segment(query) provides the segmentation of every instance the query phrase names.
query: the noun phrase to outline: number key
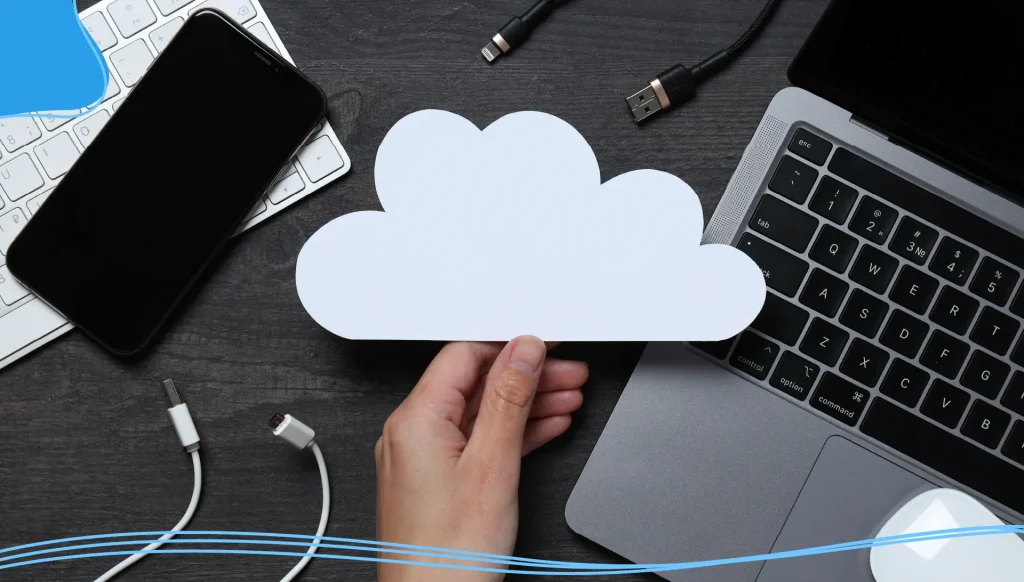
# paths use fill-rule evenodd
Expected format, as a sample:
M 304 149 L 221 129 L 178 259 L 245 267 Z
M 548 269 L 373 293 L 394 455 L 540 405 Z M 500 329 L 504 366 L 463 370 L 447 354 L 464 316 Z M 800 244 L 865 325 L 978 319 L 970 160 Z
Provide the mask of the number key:
M 971 292 L 1001 307 L 1005 305 L 1020 276 L 1017 271 L 994 259 L 986 256 L 982 261 L 970 285 Z
M 887 240 L 897 217 L 897 212 L 889 206 L 883 204 L 869 196 L 863 196 L 859 205 L 849 225 L 850 230 L 876 244 L 881 245 Z
M 804 203 L 819 173 L 811 167 L 786 154 L 781 160 L 769 184 L 769 189 L 799 204 Z
M 8 152 L 13 152 L 23 146 L 33 142 L 40 138 L 42 134 L 35 122 L 33 118 L 21 117 L 15 118 L 0 119 L 0 141 Z
M 962 285 L 966 282 L 979 256 L 977 251 L 958 241 L 949 237 L 944 237 L 941 242 L 931 262 L 930 268 L 931 272 L 935 273 L 954 283 Z
M 821 180 L 809 204 L 810 210 L 838 224 L 844 224 L 858 196 L 857 190 L 838 181 L 830 176 L 825 175 Z
M 918 265 L 923 265 L 928 259 L 938 237 L 938 231 L 910 217 L 905 217 L 901 220 L 894 237 L 890 244 L 889 248 L 898 255 Z

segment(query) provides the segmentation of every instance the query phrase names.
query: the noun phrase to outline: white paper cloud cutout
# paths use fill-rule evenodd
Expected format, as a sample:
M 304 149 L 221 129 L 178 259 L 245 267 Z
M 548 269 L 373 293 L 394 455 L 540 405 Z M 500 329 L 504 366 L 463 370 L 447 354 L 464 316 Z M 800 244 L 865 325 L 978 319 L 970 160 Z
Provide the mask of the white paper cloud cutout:
M 458 340 L 502 341 L 524 334 L 565 341 L 642 341 L 721 340 L 737 334 L 755 319 L 765 300 L 765 281 L 757 265 L 738 249 L 721 245 L 699 245 L 704 224 L 698 197 L 686 183 L 667 173 L 651 170 L 632 171 L 601 184 L 598 163 L 587 141 L 569 124 L 549 114 L 525 111 L 504 116 L 482 131 L 469 121 L 448 111 L 424 110 L 403 118 L 388 132 L 378 151 L 375 169 L 376 189 L 385 212 L 355 212 L 330 221 L 308 240 L 297 259 L 296 280 L 300 301 L 315 321 L 334 334 L 353 339 Z

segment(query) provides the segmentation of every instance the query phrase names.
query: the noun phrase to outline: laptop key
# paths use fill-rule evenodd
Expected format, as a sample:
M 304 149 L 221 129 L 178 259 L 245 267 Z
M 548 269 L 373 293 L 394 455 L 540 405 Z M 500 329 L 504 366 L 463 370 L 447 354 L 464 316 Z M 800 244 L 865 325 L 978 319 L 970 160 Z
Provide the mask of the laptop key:
M 155 0 L 157 7 L 162 14 L 166 16 L 186 5 L 194 1 L 195 0 Z
M 961 433 L 973 440 L 991 449 L 996 449 L 1009 426 L 1011 418 L 1009 414 L 983 401 L 977 400 L 973 404 L 961 429 Z
M 149 37 L 159 55 L 170 42 L 173 37 L 180 29 L 184 23 L 183 17 L 176 17 L 157 28 L 149 33 Z
M 858 255 L 849 275 L 853 281 L 880 295 L 884 294 L 898 267 L 898 261 L 874 247 L 869 245 L 864 245 Z
M 0 164 L 0 192 L 4 192 L 10 200 L 15 201 L 44 186 L 45 182 L 27 153 L 23 153 L 10 160 Z
M 781 159 L 768 187 L 773 192 L 781 195 L 799 204 L 803 204 L 818 176 L 818 172 L 810 166 L 799 161 L 791 156 L 785 155 Z
M 1022 336 L 1021 340 L 1019 340 L 1013 350 L 1011 351 L 1010 356 L 1011 361 L 1020 366 L 1024 366 L 1024 336 Z
M 764 380 L 779 354 L 779 347 L 775 343 L 751 332 L 747 331 L 742 334 L 730 360 L 730 365 L 760 380 Z
M 8 269 L 5 265 L 0 265 L 0 301 L 9 307 L 29 294 L 29 291 L 22 286 L 19 282 L 12 277 Z
M 932 334 L 921 355 L 920 360 L 924 366 L 950 379 L 956 378 L 965 360 L 970 347 L 964 342 L 959 340 L 940 330 L 936 329 Z
M 793 304 L 788 302 L 769 292 L 766 296 L 764 306 L 756 319 L 751 323 L 751 327 L 767 335 L 788 345 L 793 346 L 796 342 L 804 328 L 809 317 L 808 312 Z
M 0 255 L 6 255 L 8 251 L 9 246 L 27 222 L 28 218 L 20 208 L 16 207 L 0 216 Z
M 79 139 L 84 148 L 88 146 L 110 118 L 110 114 L 104 110 L 100 110 L 73 126 L 74 132 Z
M 1020 415 L 1024 415 L 1024 372 L 1016 371 L 1013 375 L 1007 388 L 1002 397 L 1001 402 L 1004 406 Z
M 819 166 L 823 165 L 832 149 L 832 144 L 825 139 L 820 137 L 805 129 L 798 129 L 795 133 L 788 146 L 789 151 Z
M 70 136 L 67 132 L 62 132 L 40 145 L 35 147 L 34 151 L 45 172 L 52 180 L 64 175 L 79 156 L 79 150 Z
M 1024 464 L 1024 421 L 1018 419 L 1014 424 L 1009 436 L 1003 446 L 1002 451 L 1007 457 L 1021 464 Z
M 1020 321 L 1009 316 L 987 305 L 982 310 L 970 336 L 971 340 L 999 355 L 1005 355 L 1009 348 L 1020 327 Z
M 984 257 L 970 285 L 970 291 L 978 296 L 987 300 L 1000 307 L 1005 306 L 1008 299 L 1020 276 L 1018 271 L 990 257 Z
M 971 356 L 961 378 L 960 383 L 965 387 L 989 399 L 997 398 L 1010 372 L 1009 365 L 980 350 L 975 350 Z
M 117 39 L 107 23 L 105 18 L 102 12 L 96 12 L 82 19 L 83 24 L 96 43 L 100 51 L 104 51 L 113 46 L 117 43 Z
M 854 289 L 840 317 L 840 322 L 845 326 L 868 338 L 873 338 L 877 333 L 889 309 L 887 304 L 860 289 Z
M 156 22 L 156 17 L 146 0 L 115 0 L 108 5 L 107 9 L 112 19 L 123 37 L 128 38 Z
M 916 407 L 925 389 L 930 378 L 928 373 L 900 358 L 895 358 L 887 373 L 880 388 L 881 393 L 893 399 L 910 408 Z
M 128 87 L 132 87 L 139 81 L 154 59 L 144 40 L 140 38 L 124 47 L 110 54 L 110 61 L 122 80 Z
M 739 241 L 738 248 L 749 256 L 759 267 L 764 275 L 767 286 L 789 297 L 794 297 L 800 286 L 809 268 L 809 264 L 805 261 L 774 245 L 760 238 L 749 233 L 744 233 Z
M 898 213 L 890 207 L 869 196 L 864 195 L 849 225 L 849 229 L 856 234 L 880 246 L 884 244 L 890 234 Z
M 956 284 L 963 285 L 967 281 L 979 255 L 978 251 L 950 237 L 944 237 L 940 243 L 931 262 L 930 267 L 931 272 L 935 273 Z
M 965 335 L 979 307 L 978 301 L 955 289 L 947 285 L 941 290 L 928 319 L 959 335 Z
M 927 309 L 939 285 L 937 280 L 912 267 L 905 265 L 901 270 L 889 295 L 893 301 L 915 313 L 923 315 Z
M 936 378 L 933 382 L 931 387 L 921 406 L 921 411 L 924 415 L 949 428 L 955 428 L 959 422 L 971 399 L 970 394 L 940 379 Z
M 789 351 L 785 351 L 770 381 L 770 385 L 782 392 L 802 401 L 805 400 L 820 372 L 820 366 Z
M 0 119 L 0 141 L 8 152 L 13 152 L 23 146 L 38 140 L 43 135 L 34 119 L 29 117 L 14 117 L 12 118 Z
M 831 372 L 826 372 L 822 378 L 810 402 L 812 407 L 850 426 L 854 426 L 863 412 L 870 398 L 868 391 L 850 382 Z
M 814 261 L 825 266 L 838 273 L 844 273 L 856 250 L 859 243 L 854 237 L 842 232 L 830 225 L 826 224 L 822 228 L 809 253 L 809 257 Z
M 850 286 L 849 284 L 821 269 L 815 268 L 810 277 L 800 297 L 800 303 L 809 307 L 829 317 L 835 316 Z
M 938 238 L 938 232 L 934 229 L 907 215 L 901 220 L 893 239 L 890 243 L 889 248 L 898 255 L 918 265 L 924 265 L 927 261 Z
M 910 359 L 914 359 L 927 336 L 929 329 L 928 324 L 917 319 L 901 310 L 895 309 L 885 327 L 880 337 L 880 343 L 889 348 Z
M 816 317 L 805 335 L 800 347 L 801 352 L 829 366 L 834 366 L 850 337 L 849 333 L 821 318 Z
M 850 347 L 846 354 L 840 367 L 840 371 L 847 376 L 870 388 L 875 387 L 890 357 L 888 352 L 877 347 L 860 338 L 855 338 L 851 343 Z
M 821 180 L 808 206 L 811 211 L 824 217 L 837 224 L 844 224 L 849 215 L 858 196 L 857 190 L 840 182 L 831 176 L 825 175 Z
M 235 20 L 240 24 L 247 22 L 256 16 L 255 8 L 249 0 L 209 0 L 189 10 L 189 15 L 203 8 L 215 8 L 220 10 Z
M 805 212 L 790 205 L 773 196 L 767 194 L 762 197 L 749 222 L 750 229 L 799 253 L 805 251 L 818 225 L 818 220 Z

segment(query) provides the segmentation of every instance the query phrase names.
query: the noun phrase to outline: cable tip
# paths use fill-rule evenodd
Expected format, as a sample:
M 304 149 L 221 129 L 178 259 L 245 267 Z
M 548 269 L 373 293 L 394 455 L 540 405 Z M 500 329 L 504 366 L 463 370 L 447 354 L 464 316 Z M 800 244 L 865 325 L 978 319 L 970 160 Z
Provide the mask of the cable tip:
M 179 394 L 172 379 L 168 379 L 163 381 L 163 385 L 166 391 L 168 397 L 170 401 L 173 406 L 177 406 L 182 404 Z
M 664 110 L 652 85 L 648 85 L 647 87 L 627 97 L 626 102 L 638 124 Z
M 481 51 L 483 56 L 488 63 L 492 63 L 501 56 L 504 54 L 500 49 L 495 42 L 492 41 L 485 47 Z
M 277 429 L 285 420 L 285 416 L 278 413 L 273 416 L 268 423 L 271 429 Z

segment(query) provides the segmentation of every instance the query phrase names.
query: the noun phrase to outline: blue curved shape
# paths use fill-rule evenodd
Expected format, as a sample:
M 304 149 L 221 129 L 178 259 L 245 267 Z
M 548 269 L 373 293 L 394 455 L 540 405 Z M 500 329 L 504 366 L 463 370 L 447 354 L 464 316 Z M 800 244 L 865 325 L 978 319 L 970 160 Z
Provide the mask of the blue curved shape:
M 8 49 L 15 49 L 5 61 L 3 87 L 0 91 L 0 117 L 25 116 L 34 112 L 66 111 L 92 108 L 102 102 L 111 75 L 103 55 L 79 18 L 74 0 L 0 0 L 0 37 Z

